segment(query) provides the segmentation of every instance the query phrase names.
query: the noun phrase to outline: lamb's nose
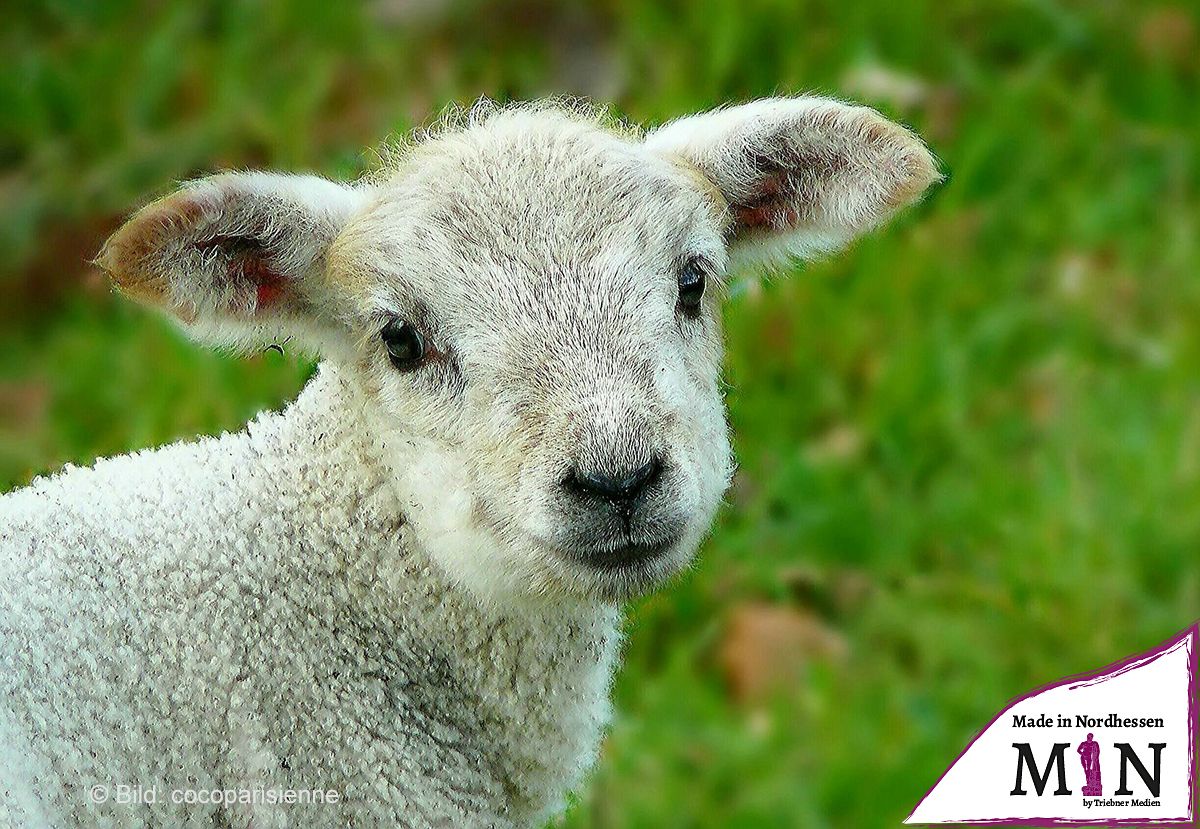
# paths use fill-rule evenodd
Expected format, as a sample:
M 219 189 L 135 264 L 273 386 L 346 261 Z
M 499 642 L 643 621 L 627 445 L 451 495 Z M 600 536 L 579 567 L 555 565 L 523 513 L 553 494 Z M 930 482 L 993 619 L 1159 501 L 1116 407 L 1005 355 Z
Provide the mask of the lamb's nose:
M 577 469 L 572 472 L 567 482 L 569 487 L 585 495 L 625 504 L 631 503 L 647 489 L 655 484 L 663 473 L 663 464 L 660 458 L 654 458 L 639 468 L 615 473 L 609 470 L 601 471 L 583 472 Z

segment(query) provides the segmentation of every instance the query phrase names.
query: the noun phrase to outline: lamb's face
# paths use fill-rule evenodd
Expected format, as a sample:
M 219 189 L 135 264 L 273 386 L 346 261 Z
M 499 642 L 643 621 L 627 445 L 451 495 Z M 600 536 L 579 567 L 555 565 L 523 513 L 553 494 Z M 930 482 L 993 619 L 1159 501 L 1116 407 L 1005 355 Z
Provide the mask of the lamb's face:
M 367 399 L 369 420 L 402 500 L 413 541 L 456 580 L 490 600 L 541 593 L 615 600 L 647 589 L 687 565 L 709 525 L 732 469 L 719 384 L 719 300 L 730 263 L 833 249 L 915 199 L 937 175 L 920 140 L 870 110 L 820 99 L 763 101 L 678 121 L 645 137 L 605 130 L 595 120 L 546 109 L 501 110 L 420 144 L 386 175 L 354 188 L 311 177 L 241 174 L 204 179 L 141 211 L 109 243 L 99 259 L 125 292 L 171 310 L 201 336 L 229 343 L 257 343 L 294 336 L 339 363 Z
M 718 378 L 721 355 L 719 305 L 725 266 L 726 205 L 694 169 L 585 122 L 518 112 L 425 145 L 389 179 L 378 184 L 372 204 L 345 229 L 333 246 L 330 275 L 357 293 L 355 326 L 363 344 L 355 359 L 361 382 L 382 413 L 381 424 L 400 433 L 398 469 L 413 464 L 412 439 L 440 469 L 406 489 L 418 537 L 424 524 L 468 523 L 485 538 L 467 552 L 462 533 L 454 542 L 452 571 L 472 583 L 497 581 L 618 597 L 642 590 L 686 565 L 711 521 L 732 467 Z M 446 518 L 447 487 L 465 493 L 470 509 Z

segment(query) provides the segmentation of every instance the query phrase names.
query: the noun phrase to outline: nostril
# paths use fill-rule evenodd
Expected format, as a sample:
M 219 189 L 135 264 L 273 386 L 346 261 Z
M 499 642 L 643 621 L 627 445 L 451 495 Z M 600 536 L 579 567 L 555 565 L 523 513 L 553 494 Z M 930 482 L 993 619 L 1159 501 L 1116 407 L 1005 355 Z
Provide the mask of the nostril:
M 626 477 L 622 483 L 622 490 L 632 495 L 636 494 L 656 482 L 661 475 L 662 469 L 661 459 L 655 458 Z
M 574 470 L 568 479 L 568 484 L 579 492 L 612 500 L 631 501 L 659 480 L 663 471 L 663 464 L 660 458 L 654 458 L 643 466 L 617 474 L 609 472 L 582 472 L 578 469 Z

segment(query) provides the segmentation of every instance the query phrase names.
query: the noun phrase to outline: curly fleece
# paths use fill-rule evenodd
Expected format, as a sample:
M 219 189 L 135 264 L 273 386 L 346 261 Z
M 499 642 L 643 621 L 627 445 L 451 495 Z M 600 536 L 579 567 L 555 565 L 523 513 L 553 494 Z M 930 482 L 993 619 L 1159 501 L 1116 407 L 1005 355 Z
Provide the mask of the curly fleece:
M 551 813 L 593 760 L 608 713 L 607 693 L 618 643 L 617 609 L 572 599 L 509 611 L 487 608 L 454 586 L 413 546 L 369 431 L 355 421 L 363 409 L 352 386 L 327 365 L 285 412 L 260 416 L 243 431 L 97 462 L 91 469 L 71 468 L 0 500 L 0 816 L 0 827 L 110 827 L 525 826 Z M 326 805 L 265 803 L 206 806 L 173 803 L 172 792 L 187 790 L 334 790 L 340 802 Z M 155 791 L 157 803 L 120 804 L 115 796 L 121 784 Z M 96 785 L 109 787 L 108 803 L 93 803 Z

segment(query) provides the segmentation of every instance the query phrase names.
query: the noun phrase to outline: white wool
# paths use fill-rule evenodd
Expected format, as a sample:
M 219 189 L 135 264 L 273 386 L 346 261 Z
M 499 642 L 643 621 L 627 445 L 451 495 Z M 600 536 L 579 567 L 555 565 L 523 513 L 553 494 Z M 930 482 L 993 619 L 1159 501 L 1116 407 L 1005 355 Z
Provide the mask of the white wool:
M 612 605 L 572 600 L 547 601 L 505 614 L 456 589 L 410 540 L 398 499 L 358 418 L 354 390 L 327 366 L 284 414 L 264 414 L 242 432 L 101 461 L 89 469 L 71 468 L 0 500 L 0 824 L 5 827 L 410 826 L 530 826 L 562 806 L 562 798 L 594 760 L 608 712 L 607 694 L 618 643 L 618 613 Z M 336 805 L 238 805 L 229 809 L 169 803 L 169 790 L 246 788 L 336 789 L 343 799 Z M 93 785 L 158 787 L 158 804 L 89 804 Z

